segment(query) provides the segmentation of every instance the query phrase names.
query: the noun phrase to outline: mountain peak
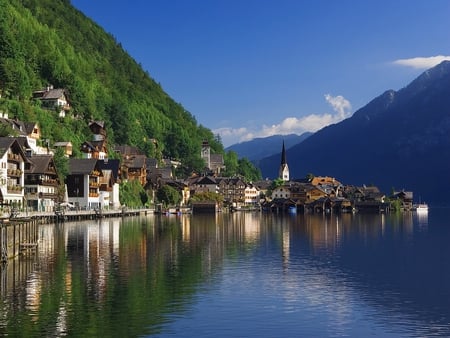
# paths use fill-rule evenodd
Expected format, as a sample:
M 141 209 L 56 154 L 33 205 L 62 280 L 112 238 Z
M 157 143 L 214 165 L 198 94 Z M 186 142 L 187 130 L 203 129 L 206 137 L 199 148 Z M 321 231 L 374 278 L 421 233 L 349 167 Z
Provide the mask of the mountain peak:
M 397 91 L 389 90 L 374 99 L 348 119 L 336 124 L 320 130 L 303 142 L 287 150 L 287 157 L 297 159 L 289 163 L 291 176 L 300 178 L 309 173 L 332 176 L 346 183 L 359 185 L 366 183 L 377 185 L 385 194 L 392 188 L 412 190 L 416 194 L 425 198 L 430 204 L 441 205 L 450 205 L 450 197 L 447 193 L 450 188 L 448 177 L 450 169 L 450 61 L 445 61 L 424 72 L 408 85 Z M 276 177 L 279 160 L 279 155 L 260 161 L 260 167 L 264 177 Z

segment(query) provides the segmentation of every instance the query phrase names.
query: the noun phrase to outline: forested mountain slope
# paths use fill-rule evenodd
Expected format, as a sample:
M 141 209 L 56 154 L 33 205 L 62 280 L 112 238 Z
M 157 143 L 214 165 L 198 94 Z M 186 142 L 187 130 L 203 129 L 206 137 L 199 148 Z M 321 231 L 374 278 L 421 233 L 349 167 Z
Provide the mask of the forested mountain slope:
M 174 158 L 181 159 L 188 168 L 200 168 L 203 164 L 200 158 L 200 147 L 203 139 L 207 139 L 214 152 L 223 152 L 223 147 L 210 130 L 200 125 L 192 115 L 170 97 L 164 91 L 121 46 L 113 37 L 71 5 L 69 0 L 0 0 L 0 110 L 25 121 L 38 121 L 41 125 L 44 136 L 52 141 L 72 140 L 75 148 L 89 136 L 87 122 L 92 119 L 104 120 L 107 126 L 110 143 L 136 145 L 150 155 L 162 154 Z M 33 91 L 49 85 L 67 89 L 71 100 L 72 114 L 62 121 L 55 115 L 41 110 L 38 104 L 30 100 Z M 158 140 L 158 148 L 153 144 L 152 139 Z

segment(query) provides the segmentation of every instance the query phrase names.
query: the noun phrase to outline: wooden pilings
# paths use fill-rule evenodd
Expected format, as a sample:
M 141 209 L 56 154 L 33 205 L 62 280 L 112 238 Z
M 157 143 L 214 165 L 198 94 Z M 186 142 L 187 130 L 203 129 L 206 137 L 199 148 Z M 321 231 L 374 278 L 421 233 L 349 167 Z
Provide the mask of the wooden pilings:
M 28 252 L 32 249 L 36 248 L 38 240 L 38 224 L 36 219 L 30 219 L 16 220 L 2 219 L 0 222 L 0 242 L 1 262 L 4 263 L 8 261 L 8 259 L 15 257 L 21 253 Z
M 120 217 L 145 215 L 149 212 L 154 212 L 150 209 L 129 209 L 123 208 L 120 210 L 84 211 L 72 211 L 65 213 L 45 213 L 34 215 L 30 217 L 20 217 L 9 219 L 0 219 L 0 263 L 6 263 L 11 258 L 15 257 L 20 254 L 25 254 L 34 253 L 38 245 L 39 236 L 38 235 L 38 229 L 40 224 L 49 224 L 53 223 L 58 224 L 67 221 L 72 221 L 91 220 L 110 217 Z

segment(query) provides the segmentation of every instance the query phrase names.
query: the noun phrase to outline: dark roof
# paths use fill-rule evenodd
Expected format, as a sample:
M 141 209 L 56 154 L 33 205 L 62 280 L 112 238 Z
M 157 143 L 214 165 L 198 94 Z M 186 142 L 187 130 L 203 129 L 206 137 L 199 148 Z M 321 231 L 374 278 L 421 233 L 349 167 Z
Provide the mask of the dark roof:
M 74 174 L 89 174 L 96 168 L 98 160 L 96 159 L 69 159 L 69 174 L 73 175 Z
M 146 161 L 146 167 L 149 168 L 156 168 L 158 167 L 158 163 L 156 159 L 154 158 L 147 158 Z
M 199 178 L 196 183 L 199 184 L 217 184 L 216 180 L 211 176 L 204 176 Z
M 66 91 L 64 89 L 58 88 L 56 89 L 51 89 L 39 91 L 35 91 L 33 94 L 34 97 L 43 100 L 55 100 L 60 98 L 61 96 L 66 95 Z
M 18 132 L 19 135 L 25 136 L 27 135 L 25 126 L 23 122 L 18 120 L 6 118 L 0 118 L 0 123 L 8 125 L 15 131 Z
M 104 127 L 105 122 L 103 121 L 92 121 L 89 123 L 89 127 L 91 127 L 91 126 L 96 124 L 97 125 L 101 127 L 101 128 L 105 128 Z
M 144 152 L 143 152 L 136 147 L 132 146 L 124 145 L 116 145 L 114 148 L 115 151 L 118 152 L 124 156 L 129 155 L 144 155 Z
M 211 154 L 210 156 L 210 160 L 211 166 L 219 166 L 223 165 L 224 161 L 223 156 L 222 154 Z
M 118 176 L 119 176 L 120 160 L 116 159 L 109 159 L 105 160 L 98 160 L 98 168 L 101 170 L 111 170 L 112 173 L 115 180 L 117 180 Z
M 144 168 L 145 166 L 147 157 L 144 155 L 137 155 L 127 159 L 124 161 L 124 165 L 128 168 Z
M 81 148 L 82 151 L 89 150 L 101 150 L 105 145 L 106 141 L 105 140 L 102 140 L 98 141 L 87 141 L 83 142 L 83 143 L 80 148 Z
M 264 190 L 269 188 L 272 182 L 269 180 L 260 180 L 262 181 L 257 181 L 252 183 L 261 190 Z
M 1 156 L 2 158 L 9 148 L 13 148 L 15 150 L 20 153 L 24 160 L 24 161 L 28 161 L 27 160 L 21 146 L 20 145 L 16 139 L 17 138 L 7 137 L 0 137 L 0 158 Z
M 158 168 L 157 171 L 161 176 L 164 179 L 171 179 L 172 177 L 172 171 L 170 167 L 165 167 L 163 168 Z
M 37 124 L 38 123 L 28 122 L 24 122 L 25 130 L 28 136 L 30 134 L 34 131 L 34 129 Z
M 22 149 L 26 149 L 30 148 L 29 144 L 28 143 L 28 139 L 25 137 L 17 137 L 12 139 L 18 140 L 17 141 L 22 148 Z
M 37 173 L 42 174 L 47 173 L 49 172 L 48 168 L 50 163 L 53 162 L 53 156 L 51 155 L 35 155 L 31 157 L 30 156 L 29 160 L 32 164 L 29 170 L 26 171 L 29 173 Z

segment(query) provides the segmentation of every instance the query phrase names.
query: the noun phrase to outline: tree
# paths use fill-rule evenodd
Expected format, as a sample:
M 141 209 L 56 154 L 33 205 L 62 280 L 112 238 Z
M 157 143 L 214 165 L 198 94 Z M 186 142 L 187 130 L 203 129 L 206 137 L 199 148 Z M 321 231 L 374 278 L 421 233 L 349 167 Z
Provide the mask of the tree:
M 224 163 L 226 168 L 224 174 L 224 176 L 230 177 L 235 176 L 238 172 L 238 156 L 236 152 L 230 150 L 225 154 L 224 159 Z
M 145 192 L 142 186 L 138 180 L 131 181 L 126 181 L 121 183 L 119 187 L 120 191 L 120 203 L 127 206 L 132 207 L 139 207 L 143 206 L 142 193 Z
M 248 181 L 256 181 L 260 179 L 261 179 L 262 175 L 261 176 L 261 171 L 257 168 L 246 158 L 242 158 L 238 160 L 238 174 L 243 176 Z
M 58 188 L 58 197 L 61 201 L 64 199 L 65 189 L 64 183 L 67 176 L 69 172 L 69 162 L 67 157 L 65 157 L 64 150 L 63 148 L 57 148 L 55 152 L 53 160 L 55 165 L 59 180 L 60 184 Z
M 272 181 L 268 189 L 267 194 L 269 196 L 271 196 L 272 192 L 277 188 L 283 185 L 284 184 L 284 180 L 281 178 L 276 178 L 276 179 Z
M 170 205 L 178 205 L 181 200 L 181 196 L 180 192 L 176 189 L 168 185 L 165 185 L 158 189 L 156 193 L 156 197 L 159 202 L 164 203 Z

